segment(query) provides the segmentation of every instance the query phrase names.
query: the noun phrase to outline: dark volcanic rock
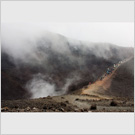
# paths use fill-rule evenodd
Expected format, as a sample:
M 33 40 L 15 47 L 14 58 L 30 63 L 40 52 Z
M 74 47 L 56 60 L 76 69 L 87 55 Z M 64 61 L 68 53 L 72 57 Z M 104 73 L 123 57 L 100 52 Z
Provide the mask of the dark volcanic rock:
M 113 77 L 112 82 L 111 80 L 111 85 L 107 92 L 107 94 L 119 97 L 129 97 L 133 98 L 134 96 L 134 58 L 131 59 L 125 63 L 121 64 L 121 65 L 116 71 L 114 76 Z
M 90 110 L 96 110 L 97 108 L 96 104 L 92 104 L 94 105 L 91 105 Z
M 110 104 L 110 106 L 117 106 L 117 102 L 116 101 L 112 101 Z

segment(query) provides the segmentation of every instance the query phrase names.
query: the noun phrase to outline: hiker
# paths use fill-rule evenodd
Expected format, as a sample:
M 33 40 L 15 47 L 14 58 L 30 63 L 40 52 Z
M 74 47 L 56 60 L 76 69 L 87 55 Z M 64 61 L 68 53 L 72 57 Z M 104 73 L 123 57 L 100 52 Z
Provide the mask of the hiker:
M 112 70 L 112 71 L 116 68 L 116 64 L 114 64 Z
M 89 82 L 89 85 L 91 85 L 91 82 Z
M 107 69 L 107 74 L 111 73 L 110 72 L 110 69 L 108 67 Z
M 100 80 L 103 80 L 104 77 L 102 76 L 101 75 Z
M 107 69 L 107 74 L 109 74 L 109 71 Z
M 109 72 L 112 73 L 112 69 L 111 67 Z

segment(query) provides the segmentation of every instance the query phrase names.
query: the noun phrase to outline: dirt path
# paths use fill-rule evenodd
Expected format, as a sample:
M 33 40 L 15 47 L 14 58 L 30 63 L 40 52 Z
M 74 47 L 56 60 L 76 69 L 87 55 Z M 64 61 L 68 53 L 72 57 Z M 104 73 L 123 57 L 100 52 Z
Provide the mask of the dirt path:
M 126 61 L 122 63 L 112 71 L 113 72 L 108 75 L 106 75 L 106 77 L 104 73 L 103 77 L 104 75 L 105 77 L 101 80 L 99 79 L 94 83 L 90 85 L 87 86 L 87 88 L 83 88 L 81 94 L 84 95 L 95 95 L 99 97 L 106 98 L 112 98 L 110 97 L 109 97 L 103 94 L 104 90 L 105 91 L 110 87 L 111 83 L 112 80 L 115 75 L 115 73 L 119 67 L 127 61 L 129 60 L 126 60 Z
M 96 95 L 101 97 L 102 96 L 96 93 L 101 90 L 106 90 L 110 87 L 112 78 L 116 70 L 116 68 L 112 73 L 108 75 L 103 79 L 101 80 L 99 79 L 94 83 L 90 85 L 87 85 L 89 86 L 85 89 L 82 89 L 82 93 L 80 94 L 84 95 L 82 94 L 92 95 Z

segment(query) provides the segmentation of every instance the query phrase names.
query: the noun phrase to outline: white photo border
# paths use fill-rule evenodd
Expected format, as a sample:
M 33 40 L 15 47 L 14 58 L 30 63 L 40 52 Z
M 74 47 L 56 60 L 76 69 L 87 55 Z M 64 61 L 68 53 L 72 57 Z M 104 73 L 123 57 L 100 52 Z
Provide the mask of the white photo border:
M 23 134 L 28 134 L 26 130 L 28 130 L 29 134 L 54 134 L 105 134 L 109 135 L 108 132 L 103 132 L 102 129 L 96 127 L 98 126 L 105 127 L 103 126 L 113 127 L 111 130 L 111 134 L 135 134 L 134 122 L 134 113 L 3 113 L 3 111 L 0 115 L 1 119 L 1 134 L 5 135 L 12 134 L 22 135 Z M 84 120 L 89 119 L 89 121 L 92 120 L 95 122 L 94 127 L 87 130 L 88 129 L 84 129 L 89 132 L 83 132 L 84 130 L 81 131 L 81 129 L 76 129 L 70 132 L 70 129 L 65 129 L 67 130 L 63 131 L 63 129 L 60 130 L 64 132 L 59 132 L 58 133 L 57 126 L 53 133 L 52 128 L 52 127 L 53 122 L 52 120 L 49 124 L 50 127 L 48 127 L 49 131 L 48 129 L 46 133 L 42 133 L 38 131 L 45 131 L 45 129 L 41 129 L 45 126 L 47 126 L 46 121 L 48 118 L 55 121 L 56 120 L 59 118 L 61 118 L 61 120 L 59 119 L 59 120 L 61 123 L 61 124 L 54 122 L 55 125 L 56 123 L 58 127 L 61 126 L 64 128 L 65 126 L 69 126 L 71 129 L 72 123 L 75 124 L 73 120 L 73 122 L 68 124 L 68 125 L 63 126 L 63 122 L 62 121 L 69 121 L 69 117 L 72 120 L 76 119 L 77 120 L 82 118 L 83 119 L 78 122 L 78 120 L 76 124 L 81 124 L 83 125 L 87 123 Z M 120 131 L 124 130 L 121 133 L 115 132 L 119 124 L 126 124 L 122 127 L 121 128 L 123 129 L 117 129 Z M 115 1 L 120 1 L 124 2 L 125 1 L 129 2 L 134 2 L 134 12 L 135 10 L 135 1 L 133 0 L 113 0 Z M 117 121 L 111 125 L 111 123 L 108 123 L 102 125 L 103 122 L 107 122 L 107 120 L 113 121 Z M 111 0 L 84 0 L 85 1 L 95 1 L 99 2 L 104 1 L 113 1 Z M 129 126 L 129 132 L 124 129 L 123 128 L 123 127 L 126 128 L 126 126 Z M 20 133 L 18 132 L 14 133 L 16 132 L 13 131 L 14 129 L 22 131 Z M 23 1 L 39 1 L 37 0 L 20 0 Z M 2 0 L 2 2 L 6 1 L 4 2 L 13 1 L 11 0 Z M 50 1 L 64 1 L 62 0 L 47 0 Z M 82 0 L 69 0 L 70 1 L 84 1 Z M 90 125 L 86 127 L 89 128 L 87 127 L 92 126 L 92 123 L 88 123 Z M 90 130 L 97 131 L 97 133 L 95 132 L 90 132 Z M 135 26 L 135 16 L 133 20 L 134 22 L 134 26 Z M 48 1 L 46 0 L 38 0 L 41 1 Z M 42 120 L 41 125 L 39 122 Z M 18 128 L 13 128 L 16 126 Z M 79 130 L 79 132 L 75 132 L 78 130 Z M 14 1 L 18 1 L 19 2 L 18 0 L 14 0 Z M 134 27 L 134 31 L 135 31 L 135 27 Z M 1 75 L 1 71 L 0 69 L 0 73 Z M 37 130 L 35 129 L 33 128 L 37 128 Z M 112 130 L 113 130 L 115 131 L 112 132 Z M 80 122 L 83 121 L 83 123 Z M 9 130 L 10 132 L 10 133 L 8 132 Z M 1 81 L 0 84 L 1 86 Z M 135 92 L 134 95 L 135 97 Z M 1 102 L 0 105 L 1 107 Z M 100 119 L 99 117 L 100 114 Z M 119 119 L 120 121 L 117 120 Z M 100 125 L 97 124 L 99 123 Z M 8 127 L 9 129 L 6 128 Z M 33 131 L 35 132 L 30 132 Z M 0 97 L 1 99 L 1 95 Z M 35 118 L 35 122 L 34 120 Z M 32 125 L 33 123 L 33 127 Z

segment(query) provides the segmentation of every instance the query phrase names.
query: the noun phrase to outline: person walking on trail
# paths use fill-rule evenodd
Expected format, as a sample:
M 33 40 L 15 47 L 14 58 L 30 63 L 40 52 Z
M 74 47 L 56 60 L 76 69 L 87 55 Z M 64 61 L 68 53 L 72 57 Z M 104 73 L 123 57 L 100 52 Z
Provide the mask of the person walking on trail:
M 111 67 L 109 72 L 112 73 L 112 69 Z
M 111 69 L 107 68 L 107 74 L 110 74 L 110 70 Z
M 100 79 L 102 81 L 104 77 L 105 76 L 101 76 Z
M 116 64 L 114 64 L 112 70 L 112 71 L 116 68 Z

